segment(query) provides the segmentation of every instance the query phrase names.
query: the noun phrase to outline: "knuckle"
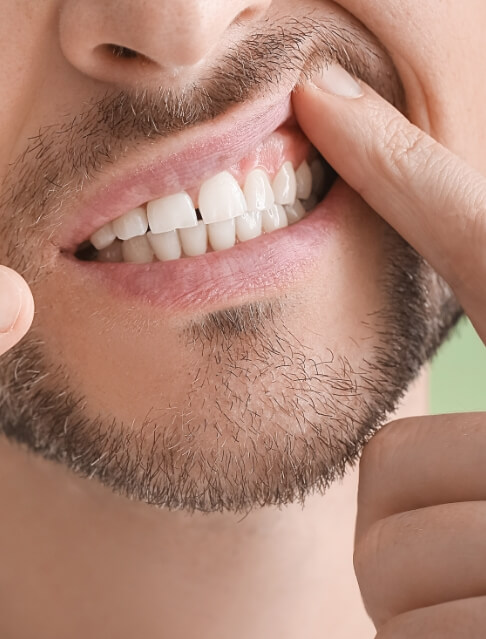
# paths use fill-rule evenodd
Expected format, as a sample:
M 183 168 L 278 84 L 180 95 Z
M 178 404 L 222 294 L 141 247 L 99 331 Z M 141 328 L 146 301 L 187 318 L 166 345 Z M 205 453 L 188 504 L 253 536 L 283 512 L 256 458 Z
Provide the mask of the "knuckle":
M 393 558 L 397 554 L 397 549 L 403 546 L 413 527 L 414 522 L 410 521 L 407 514 L 403 513 L 374 522 L 356 546 L 353 555 L 354 570 L 365 608 L 376 625 L 385 624 L 397 614 L 397 602 L 401 596 L 403 586 Z
M 486 238 L 486 188 L 484 177 L 472 171 L 454 156 L 437 152 L 437 142 L 414 125 L 404 126 L 401 114 L 396 114 L 383 123 L 379 130 L 381 136 L 369 151 L 369 159 L 381 174 L 389 176 L 393 182 L 419 184 L 424 184 L 424 176 L 435 176 L 429 187 L 431 199 L 440 204 L 440 212 L 443 223 L 437 234 L 451 258 L 446 263 L 446 276 L 455 289 L 463 291 L 476 287 L 479 274 L 486 275 L 486 254 L 483 249 Z M 468 241 L 456 241 L 458 237 Z
M 375 622 L 389 618 L 389 613 L 387 605 L 387 593 L 383 591 L 383 549 L 386 545 L 384 527 L 381 520 L 372 525 L 365 535 L 355 547 L 353 555 L 354 570 L 366 611 Z
M 371 525 L 355 547 L 353 555 L 353 564 L 355 573 L 362 593 L 367 593 L 371 586 L 375 583 L 377 574 L 380 572 L 380 565 L 384 547 L 386 546 L 386 537 L 384 520 L 378 520 Z
M 377 157 L 382 171 L 391 171 L 397 174 L 400 179 L 412 177 L 433 161 L 433 156 L 431 152 L 433 141 L 416 127 L 412 126 L 403 127 L 403 119 L 401 115 L 396 115 L 387 121 L 382 129 L 382 138 L 380 146 L 382 153 Z

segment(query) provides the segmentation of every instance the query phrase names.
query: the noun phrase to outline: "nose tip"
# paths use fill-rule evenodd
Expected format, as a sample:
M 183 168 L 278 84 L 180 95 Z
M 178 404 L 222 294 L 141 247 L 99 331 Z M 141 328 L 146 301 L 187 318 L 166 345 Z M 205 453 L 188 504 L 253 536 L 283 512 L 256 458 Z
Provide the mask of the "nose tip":
M 205 65 L 215 61 L 216 50 L 221 49 L 224 56 L 224 48 L 237 41 L 241 34 L 265 15 L 272 0 L 146 0 L 142 3 L 138 0 L 66 0 L 61 8 L 59 28 L 61 48 L 67 60 L 82 73 L 100 81 L 123 86 L 180 79 L 190 80 Z

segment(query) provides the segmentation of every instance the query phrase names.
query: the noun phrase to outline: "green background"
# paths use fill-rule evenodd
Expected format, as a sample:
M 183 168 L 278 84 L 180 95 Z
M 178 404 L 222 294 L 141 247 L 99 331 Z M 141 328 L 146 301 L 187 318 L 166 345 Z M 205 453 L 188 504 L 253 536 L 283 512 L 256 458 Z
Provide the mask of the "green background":
M 431 413 L 461 412 L 468 411 L 486 411 L 486 349 L 470 324 L 467 320 L 462 320 L 455 330 L 453 335 L 442 347 L 432 363 L 431 388 Z

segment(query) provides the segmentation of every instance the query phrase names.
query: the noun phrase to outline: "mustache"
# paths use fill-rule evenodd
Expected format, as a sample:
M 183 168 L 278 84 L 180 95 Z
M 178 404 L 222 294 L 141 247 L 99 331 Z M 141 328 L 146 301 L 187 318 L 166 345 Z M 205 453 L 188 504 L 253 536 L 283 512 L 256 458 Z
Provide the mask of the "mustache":
M 346 31 L 341 25 L 333 24 L 333 19 L 326 22 L 308 17 L 302 20 L 287 18 L 279 24 L 272 23 L 267 19 L 260 30 L 237 45 L 231 46 L 225 54 L 197 84 L 187 87 L 181 93 L 161 87 L 155 90 L 124 91 L 104 98 L 94 106 L 98 117 L 97 124 L 109 129 L 113 139 L 123 139 L 136 142 L 143 138 L 164 137 L 213 119 L 229 110 L 233 106 L 261 96 L 283 84 L 296 85 L 309 78 L 325 64 L 337 62 L 359 77 L 369 75 L 369 59 L 377 54 L 356 31 Z
M 4 219 L 15 217 L 24 229 L 42 227 L 56 228 L 66 199 L 79 193 L 87 182 L 135 145 L 167 136 L 214 119 L 236 105 L 264 95 L 284 85 L 290 89 L 304 82 L 325 65 L 334 62 L 340 64 L 352 74 L 370 84 L 390 101 L 400 108 L 403 103 L 403 90 L 389 58 L 367 34 L 364 29 L 331 16 L 317 18 L 311 14 L 301 18 L 291 17 L 263 21 L 246 39 L 228 48 L 224 55 L 198 82 L 177 91 L 170 87 L 112 90 L 92 100 L 84 111 L 64 122 L 45 126 L 29 140 L 25 149 L 9 167 L 0 196 L 0 208 L 9 210 Z

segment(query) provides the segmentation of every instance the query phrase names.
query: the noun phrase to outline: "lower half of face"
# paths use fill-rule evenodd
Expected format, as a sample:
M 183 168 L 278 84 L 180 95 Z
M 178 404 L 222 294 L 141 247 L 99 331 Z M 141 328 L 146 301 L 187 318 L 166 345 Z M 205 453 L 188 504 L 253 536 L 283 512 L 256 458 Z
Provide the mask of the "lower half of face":
M 449 291 L 410 247 L 329 170 L 291 122 L 246 161 L 220 166 L 217 181 L 205 170 L 206 186 L 172 201 L 140 202 L 85 233 L 77 250 L 61 251 L 50 241 L 58 223 L 54 212 L 36 227 L 47 167 L 50 191 L 63 180 L 59 174 L 78 157 L 46 152 L 28 173 L 19 169 L 2 201 L 6 201 L 0 261 L 20 271 L 32 286 L 37 309 L 33 327 L 25 339 L 4 358 L 1 370 L 2 430 L 7 436 L 85 476 L 94 477 L 123 494 L 155 504 L 191 510 L 236 510 L 303 499 L 310 489 L 325 489 L 358 455 L 364 443 L 380 425 L 457 318 L 459 311 Z M 60 203 L 58 210 L 66 227 L 81 216 L 74 205 L 67 214 Z M 80 148 L 96 135 L 97 120 L 90 138 L 80 128 Z M 177 191 L 186 191 L 182 167 Z M 243 214 L 243 194 L 252 215 Z M 21 202 L 26 215 L 16 214 Z
M 311 487 L 325 489 L 359 453 L 363 444 L 383 421 L 455 318 L 456 310 L 442 286 L 414 252 L 338 179 L 322 203 L 296 225 L 274 231 L 271 245 L 259 238 L 248 243 L 243 263 L 245 286 L 231 285 L 243 276 L 230 270 L 217 280 L 206 262 L 212 255 L 181 259 L 199 260 L 195 290 L 223 290 L 206 305 L 204 298 L 168 309 L 166 298 L 141 294 L 132 281 L 123 286 L 91 265 L 62 258 L 39 272 L 33 286 L 38 309 L 31 333 L 7 356 L 3 370 L 4 432 L 50 458 L 59 460 L 83 475 L 97 478 L 121 493 L 159 505 L 207 510 L 244 510 L 254 506 L 303 499 Z M 175 286 L 159 263 L 157 289 L 183 290 L 184 281 Z M 231 260 L 238 246 L 222 251 L 218 258 Z M 37 261 L 34 244 L 24 247 L 26 255 Z

